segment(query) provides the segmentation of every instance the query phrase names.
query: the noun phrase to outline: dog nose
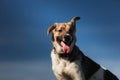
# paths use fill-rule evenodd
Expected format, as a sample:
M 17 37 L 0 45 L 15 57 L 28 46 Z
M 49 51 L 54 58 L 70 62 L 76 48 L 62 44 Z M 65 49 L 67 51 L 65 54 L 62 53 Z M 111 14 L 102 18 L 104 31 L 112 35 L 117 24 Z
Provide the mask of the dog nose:
M 67 42 L 71 41 L 72 40 L 72 36 L 68 34 L 67 33 L 64 37 L 64 41 Z

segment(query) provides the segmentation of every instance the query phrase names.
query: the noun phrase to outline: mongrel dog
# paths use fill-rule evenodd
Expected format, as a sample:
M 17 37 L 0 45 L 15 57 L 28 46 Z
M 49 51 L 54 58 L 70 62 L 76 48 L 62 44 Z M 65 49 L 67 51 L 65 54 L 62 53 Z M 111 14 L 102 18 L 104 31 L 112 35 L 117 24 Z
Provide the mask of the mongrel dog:
M 58 80 L 118 80 L 118 78 L 108 70 L 103 68 L 98 64 L 83 54 L 80 50 L 75 44 L 76 40 L 75 31 L 76 33 L 76 21 L 80 19 L 80 17 L 73 17 L 70 22 L 64 23 L 56 23 L 50 27 L 48 29 L 47 34 L 49 35 L 51 31 L 52 33 L 52 42 L 54 47 L 51 53 L 52 63 L 52 68 L 54 73 Z

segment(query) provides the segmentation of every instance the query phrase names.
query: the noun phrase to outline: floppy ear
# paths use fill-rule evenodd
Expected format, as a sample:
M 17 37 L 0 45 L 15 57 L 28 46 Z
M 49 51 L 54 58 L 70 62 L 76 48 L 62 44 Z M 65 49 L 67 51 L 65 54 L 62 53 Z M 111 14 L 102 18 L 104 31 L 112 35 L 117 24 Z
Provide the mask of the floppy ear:
M 74 17 L 73 17 L 69 23 L 71 25 L 75 26 L 76 25 L 76 21 L 80 19 L 80 17 L 78 16 Z
M 47 35 L 49 35 L 52 30 L 56 27 L 55 24 L 51 26 L 50 26 L 47 31 Z

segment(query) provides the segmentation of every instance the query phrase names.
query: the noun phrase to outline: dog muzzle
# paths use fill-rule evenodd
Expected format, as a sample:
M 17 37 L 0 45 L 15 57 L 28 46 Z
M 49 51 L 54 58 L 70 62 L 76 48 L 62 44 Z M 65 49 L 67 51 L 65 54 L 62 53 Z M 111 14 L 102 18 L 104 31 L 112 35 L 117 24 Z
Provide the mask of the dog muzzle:
M 70 48 L 72 41 L 72 36 L 69 34 L 67 34 L 62 37 L 58 37 L 57 40 L 60 44 L 62 48 L 63 51 L 67 54 L 69 54 L 71 52 L 71 48 Z

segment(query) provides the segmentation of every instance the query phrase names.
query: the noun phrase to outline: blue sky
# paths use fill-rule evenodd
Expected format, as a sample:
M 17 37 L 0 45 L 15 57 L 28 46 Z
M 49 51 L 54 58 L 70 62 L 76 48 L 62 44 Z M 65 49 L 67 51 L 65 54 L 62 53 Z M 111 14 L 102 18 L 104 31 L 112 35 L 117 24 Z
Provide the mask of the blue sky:
M 46 61 L 50 64 L 51 64 L 50 57 L 50 52 L 52 48 L 52 45 L 50 40 L 51 38 L 47 36 L 47 28 L 56 22 L 68 22 L 72 17 L 76 16 L 80 16 L 81 20 L 77 22 L 77 43 L 76 43 L 83 52 L 88 56 L 97 62 L 112 70 L 115 74 L 119 75 L 119 68 L 116 66 L 120 66 L 120 63 L 118 63 L 120 60 L 120 1 L 118 0 L 70 0 L 72 1 L 64 0 L 51 0 L 53 1 L 45 0 L 3 0 L 1 1 L 0 2 L 0 61 L 19 60 L 21 61 L 26 60 L 39 60 Z

